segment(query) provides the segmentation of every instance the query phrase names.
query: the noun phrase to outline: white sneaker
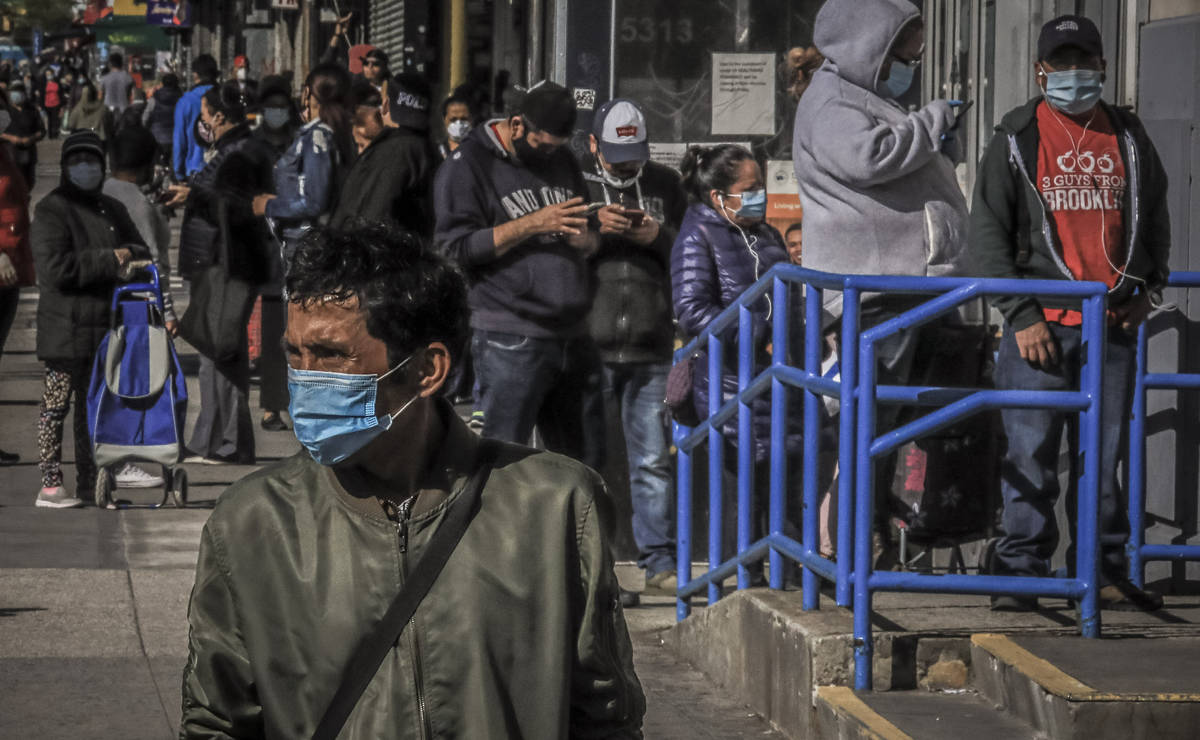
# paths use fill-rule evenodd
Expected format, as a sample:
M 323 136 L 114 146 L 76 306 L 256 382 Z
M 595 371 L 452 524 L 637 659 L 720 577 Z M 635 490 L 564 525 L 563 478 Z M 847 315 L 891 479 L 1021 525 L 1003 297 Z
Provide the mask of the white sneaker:
M 42 488 L 37 497 L 35 507 L 60 509 L 67 508 L 77 508 L 83 506 L 84 502 L 80 499 L 67 493 L 64 487 L 59 486 L 51 488 Z
M 164 478 L 160 475 L 150 473 L 138 466 L 127 462 L 115 477 L 117 488 L 151 488 L 164 486 Z

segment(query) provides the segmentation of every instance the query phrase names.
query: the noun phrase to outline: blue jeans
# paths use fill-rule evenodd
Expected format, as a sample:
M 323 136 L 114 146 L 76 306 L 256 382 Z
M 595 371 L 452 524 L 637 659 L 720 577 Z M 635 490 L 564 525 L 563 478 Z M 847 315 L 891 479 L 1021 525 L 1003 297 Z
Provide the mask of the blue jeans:
M 671 519 L 671 494 L 672 488 L 666 408 L 664 402 L 669 364 L 645 363 L 606 363 L 603 368 L 605 394 L 613 398 L 619 411 L 626 444 L 633 514 L 632 525 L 634 539 L 639 551 L 638 565 L 645 570 L 648 577 L 674 569 L 675 547 Z
M 483 415 L 482 437 L 528 445 L 535 423 L 548 449 L 579 460 L 596 470 L 603 468 L 605 452 L 601 362 L 592 340 L 586 336 L 562 339 L 534 337 L 476 329 L 472 336 L 471 350 L 476 376 L 475 410 Z
M 1078 469 L 1078 413 L 1041 409 L 1006 409 L 1001 412 L 1008 446 L 1003 462 L 1001 488 L 1004 505 L 1002 523 L 1004 534 L 997 545 L 993 567 L 998 574 L 1048 576 L 1049 562 L 1059 542 L 1054 506 L 1059 493 L 1058 462 L 1063 428 L 1067 426 L 1071 465 L 1067 504 L 1072 543 L 1067 555 L 1068 572 L 1075 572 L 1076 483 L 1083 470 Z M 1110 329 L 1103 371 L 1099 502 L 1102 582 L 1124 579 L 1126 566 L 1123 548 L 1129 531 L 1117 467 L 1125 449 L 1125 423 L 1130 412 L 1132 375 L 1136 349 L 1132 336 L 1118 329 Z M 1077 390 L 1082 348 L 1081 328 L 1048 323 L 1062 351 L 1060 365 L 1053 373 L 1035 369 L 1021 358 L 1011 327 L 1006 327 L 996 366 L 996 384 L 999 389 L 1047 390 Z

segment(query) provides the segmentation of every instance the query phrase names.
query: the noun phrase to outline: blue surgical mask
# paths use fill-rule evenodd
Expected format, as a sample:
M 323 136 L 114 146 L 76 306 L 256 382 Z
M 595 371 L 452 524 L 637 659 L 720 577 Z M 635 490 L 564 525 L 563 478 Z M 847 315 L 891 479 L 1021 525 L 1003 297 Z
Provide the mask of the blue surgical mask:
M 263 117 L 265 125 L 269 128 L 274 130 L 281 129 L 289 123 L 291 119 L 291 112 L 288 108 L 280 107 L 266 107 L 263 112 Z
M 767 201 L 765 188 L 756 190 L 751 190 L 736 194 L 741 200 L 741 206 L 734 213 L 740 217 L 750 219 L 761 219 L 765 217 Z
M 1046 87 L 1044 93 L 1046 100 L 1056 109 L 1070 115 L 1078 115 L 1092 109 L 1100 100 L 1103 88 L 1103 74 L 1100 70 L 1082 69 L 1046 72 Z
M 102 183 L 104 174 L 103 167 L 98 161 L 86 161 L 72 164 L 67 167 L 67 179 L 80 190 L 89 191 L 95 191 L 99 189 Z
M 343 373 L 288 369 L 289 411 L 297 438 L 319 464 L 330 466 L 346 460 L 389 429 L 396 418 L 420 396 L 416 395 L 395 412 L 377 416 L 378 383 L 413 359 L 411 355 L 383 375 Z
M 14 106 L 21 106 L 25 101 L 25 94 L 18 92 L 14 92 L 10 94 L 10 100 Z
M 911 87 L 915 77 L 915 67 L 909 65 L 893 59 L 890 61 L 889 78 L 879 83 L 877 91 L 881 96 L 893 99 L 898 98 L 905 94 Z

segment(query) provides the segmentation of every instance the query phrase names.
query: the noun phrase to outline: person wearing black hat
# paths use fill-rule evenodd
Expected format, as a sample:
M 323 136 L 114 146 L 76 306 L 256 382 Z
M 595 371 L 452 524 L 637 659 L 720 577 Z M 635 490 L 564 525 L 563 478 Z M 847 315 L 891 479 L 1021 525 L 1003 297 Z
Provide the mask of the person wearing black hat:
M 354 136 L 360 147 L 359 154 L 347 173 L 342 185 L 337 207 L 330 218 L 331 225 L 343 229 L 356 219 L 403 227 L 427 238 L 432 230 L 429 201 L 433 164 L 428 140 L 409 127 L 390 127 L 385 125 L 382 116 L 383 99 L 378 90 L 366 79 L 358 79 L 352 84 L 350 98 Z
M 588 193 L 577 161 L 564 146 L 575 127 L 576 109 L 571 93 L 556 84 L 544 83 L 527 92 L 508 118 L 490 120 L 473 131 L 437 172 L 434 190 L 436 244 L 463 267 L 470 281 L 472 352 L 477 379 L 476 414 L 481 417 L 483 436 L 526 444 L 536 423 L 548 447 L 599 468 L 603 461 L 603 423 L 596 411 L 600 405 L 601 363 L 585 326 L 590 300 L 587 258 L 599 245 L 599 235 L 589 229 L 584 196 Z
M 1101 602 L 1102 608 L 1154 610 L 1162 606 L 1161 596 L 1135 588 L 1128 580 L 1124 548 L 1128 525 L 1117 476 L 1124 422 L 1129 416 L 1136 329 L 1159 303 L 1169 272 L 1170 235 L 1166 199 L 1167 179 L 1154 146 L 1136 115 L 1101 101 L 1106 66 L 1100 32 L 1086 17 L 1067 15 L 1050 20 L 1041 30 L 1033 72 L 1041 94 L 1003 117 L 979 167 L 969 237 L 977 274 L 992 277 L 1099 281 L 1108 284 L 1109 327 L 1104 368 L 1100 464 Z M 1058 492 L 1058 451 L 1067 412 L 1035 409 L 1012 409 L 1002 412 L 1008 444 L 1002 478 L 1004 536 L 997 545 L 991 569 L 998 574 L 1046 576 L 1058 533 L 1053 511 Z M 1010 297 L 993 301 L 1007 322 L 996 365 L 997 387 L 1031 390 L 1073 389 L 1083 350 L 1079 310 L 1030 297 Z M 1035 610 L 1036 598 L 994 597 L 993 609 Z M 1077 481 L 1070 480 L 1069 498 L 1073 500 Z
M 383 50 L 376 48 L 372 48 L 364 54 L 361 60 L 362 64 L 362 77 L 385 96 L 387 92 L 387 85 L 390 75 L 388 55 Z
M 64 142 L 61 155 L 62 183 L 37 204 L 32 224 L 31 240 L 39 291 L 37 319 L 37 356 L 46 366 L 45 389 L 37 428 L 42 482 L 35 506 L 47 508 L 75 508 L 92 499 L 97 470 L 93 460 L 86 416 L 86 397 L 95 351 L 110 325 L 112 291 L 131 266 L 151 257 L 126 209 L 116 200 L 101 193 L 105 171 L 105 149 L 99 137 L 92 131 L 73 132 Z M 73 421 L 76 467 L 75 494 L 64 489 L 62 466 L 63 425 L 73 401 L 75 407 Z

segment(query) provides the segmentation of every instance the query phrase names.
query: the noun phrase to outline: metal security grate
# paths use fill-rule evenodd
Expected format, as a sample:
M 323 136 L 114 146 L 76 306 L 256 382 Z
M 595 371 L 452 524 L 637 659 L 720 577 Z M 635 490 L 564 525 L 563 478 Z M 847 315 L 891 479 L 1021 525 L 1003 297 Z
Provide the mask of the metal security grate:
M 370 25 L 368 42 L 384 50 L 393 61 L 391 66 L 395 69 L 399 69 L 399 61 L 402 57 L 404 37 L 405 4 L 403 0 L 370 0 Z

